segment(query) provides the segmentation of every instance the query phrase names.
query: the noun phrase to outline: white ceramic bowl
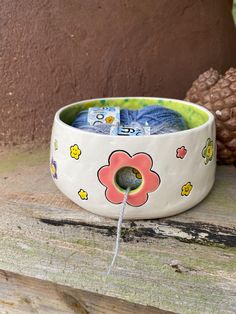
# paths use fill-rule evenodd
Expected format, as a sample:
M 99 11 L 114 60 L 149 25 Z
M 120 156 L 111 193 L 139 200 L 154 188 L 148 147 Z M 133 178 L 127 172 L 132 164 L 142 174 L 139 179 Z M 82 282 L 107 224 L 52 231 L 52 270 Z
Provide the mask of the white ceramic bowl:
M 70 199 L 80 206 L 96 214 L 114 218 L 118 218 L 121 205 L 124 195 L 124 190 L 116 183 L 116 174 L 120 168 L 129 167 L 138 170 L 137 175 L 141 177 L 142 183 L 137 189 L 131 191 L 128 197 L 128 203 L 125 213 L 125 219 L 143 219 L 164 217 L 174 215 L 189 209 L 204 199 L 211 189 L 215 178 L 216 158 L 215 129 L 214 116 L 206 109 L 198 105 L 178 100 L 158 98 L 134 97 L 116 98 L 96 99 L 83 101 L 69 105 L 60 109 L 55 116 L 51 140 L 51 171 L 53 179 L 58 188 Z M 86 132 L 75 128 L 70 125 L 79 111 L 94 106 L 106 107 L 113 106 L 125 107 L 131 110 L 154 104 L 161 105 L 178 111 L 188 123 L 189 129 L 174 133 L 146 136 L 131 137 L 104 135 Z

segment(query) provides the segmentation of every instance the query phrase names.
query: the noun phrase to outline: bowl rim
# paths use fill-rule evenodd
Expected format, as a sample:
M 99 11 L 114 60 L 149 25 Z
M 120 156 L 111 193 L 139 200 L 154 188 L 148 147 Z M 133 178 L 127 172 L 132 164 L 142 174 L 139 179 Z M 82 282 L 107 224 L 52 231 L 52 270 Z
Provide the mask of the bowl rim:
M 114 139 L 115 135 L 95 133 L 86 131 L 69 125 L 61 120 L 60 116 L 63 111 L 67 109 L 76 105 L 83 104 L 88 102 L 104 100 L 110 100 L 133 99 L 153 99 L 167 101 L 178 102 L 186 104 L 186 105 L 195 107 L 205 112 L 208 116 L 208 120 L 203 124 L 199 126 L 190 129 L 178 131 L 177 132 L 160 134 L 155 134 L 149 136 L 146 135 L 134 137 L 127 137 L 121 136 L 116 138 L 124 138 L 129 139 L 138 140 L 146 138 L 150 138 L 150 136 L 153 138 L 160 137 L 172 136 L 176 136 L 179 134 L 186 134 L 195 132 L 204 129 L 208 126 L 213 124 L 215 122 L 215 118 L 213 114 L 209 110 L 202 106 L 188 101 L 173 98 L 155 97 L 130 96 L 126 97 L 111 97 L 93 98 L 74 102 L 69 104 L 62 107 L 55 113 L 54 122 L 68 129 L 72 130 L 78 134 L 81 134 L 89 136 L 95 136 L 104 137 L 108 140 L 109 139 Z

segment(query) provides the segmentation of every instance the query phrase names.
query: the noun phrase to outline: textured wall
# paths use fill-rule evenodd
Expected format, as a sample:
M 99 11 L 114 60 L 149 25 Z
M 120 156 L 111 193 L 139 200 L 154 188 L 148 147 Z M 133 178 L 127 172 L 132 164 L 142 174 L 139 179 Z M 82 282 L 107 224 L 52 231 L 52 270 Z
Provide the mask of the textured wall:
M 1 76 L 0 93 L 0 144 L 21 143 L 33 140 L 48 141 L 53 115 L 60 106 L 76 100 L 94 97 L 138 95 L 159 96 L 182 98 L 194 79 L 202 72 L 211 66 L 221 71 L 236 65 L 236 33 L 230 6 L 231 1 L 160 0 L 74 0 L 0 0 L 1 13 L 0 22 L 0 72 Z

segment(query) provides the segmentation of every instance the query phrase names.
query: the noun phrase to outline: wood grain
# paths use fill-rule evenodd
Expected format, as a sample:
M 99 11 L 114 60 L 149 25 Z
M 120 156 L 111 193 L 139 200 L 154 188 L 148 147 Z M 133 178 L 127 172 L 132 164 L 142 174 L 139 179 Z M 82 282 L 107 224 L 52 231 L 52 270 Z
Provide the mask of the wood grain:
M 13 272 L 20 275 L 49 281 L 54 285 L 65 285 L 75 290 L 80 289 L 137 303 L 154 307 L 159 310 L 181 313 L 236 313 L 236 247 L 235 243 L 236 209 L 236 171 L 234 167 L 218 166 L 215 187 L 209 196 L 195 208 L 177 216 L 164 219 L 148 221 L 125 221 L 122 236 L 121 250 L 114 271 L 109 277 L 105 275 L 113 254 L 116 221 L 91 214 L 71 202 L 56 189 L 50 177 L 48 167 L 48 151 L 37 149 L 32 151 L 19 152 L 16 150 L 0 153 L 0 207 L 1 213 L 0 236 L 0 269 L 6 272 Z M 0 297 L 2 298 L 3 289 L 0 290 Z
M 157 308 L 130 303 L 116 298 L 108 297 L 98 294 L 70 288 L 65 286 L 55 284 L 50 282 L 19 275 L 13 273 L 0 270 L 0 308 L 1 314 L 24 314 L 28 313 L 43 314 L 53 313 L 58 314 L 73 314 L 77 313 L 82 314 L 100 314 L 104 313 L 109 314 L 133 314 L 137 313 L 150 314 L 168 314 L 173 312 L 158 310 Z

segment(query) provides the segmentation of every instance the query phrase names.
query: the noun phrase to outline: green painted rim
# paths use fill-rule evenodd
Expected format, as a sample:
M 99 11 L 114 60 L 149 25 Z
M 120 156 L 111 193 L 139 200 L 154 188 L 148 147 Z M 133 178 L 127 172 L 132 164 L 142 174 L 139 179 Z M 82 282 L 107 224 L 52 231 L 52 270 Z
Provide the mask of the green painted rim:
M 114 107 L 127 108 L 132 110 L 136 110 L 151 105 L 157 105 L 172 109 L 180 113 L 185 120 L 187 124 L 189 129 L 195 128 L 200 126 L 204 124 L 208 121 L 209 117 L 207 112 L 192 104 L 183 102 L 176 100 L 163 99 L 153 98 L 137 98 L 110 98 L 90 100 L 76 103 L 64 109 L 60 114 L 60 118 L 65 124 L 71 125 L 78 113 L 83 110 L 86 110 L 90 107 Z

